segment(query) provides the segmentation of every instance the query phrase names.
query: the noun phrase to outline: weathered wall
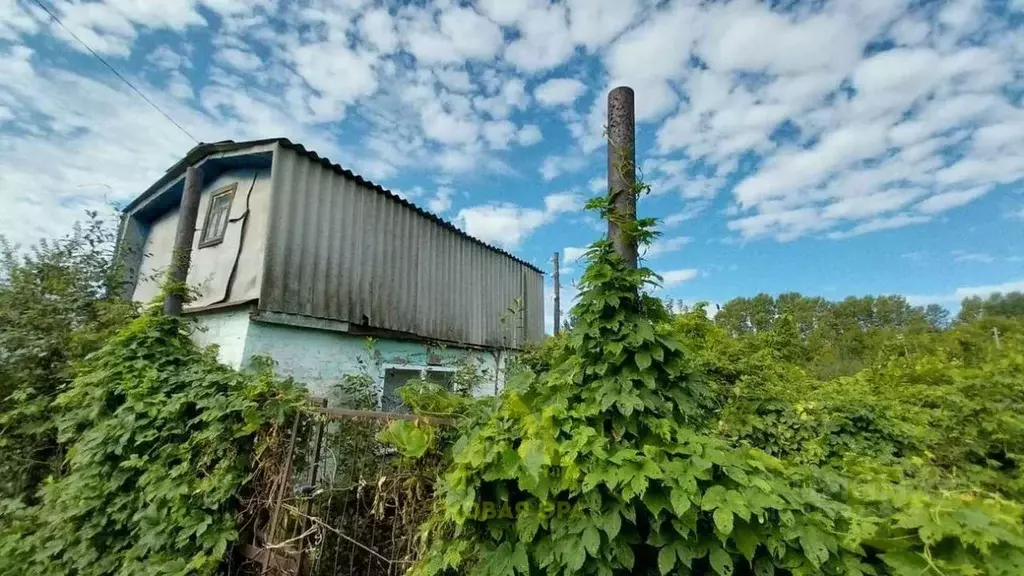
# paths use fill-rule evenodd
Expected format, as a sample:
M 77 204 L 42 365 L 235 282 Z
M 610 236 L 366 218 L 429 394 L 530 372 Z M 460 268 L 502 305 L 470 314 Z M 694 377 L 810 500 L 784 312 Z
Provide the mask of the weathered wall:
M 343 174 L 292 149 L 283 147 L 274 152 L 272 210 L 260 303 L 261 310 L 349 322 L 451 342 L 493 346 L 518 346 L 526 339 L 543 338 L 543 274 L 464 235 L 454 227 L 369 184 Z M 512 322 L 502 322 L 502 316 L 518 297 L 525 306 L 525 318 Z
M 269 209 L 270 189 L 269 170 L 238 169 L 224 173 L 204 185 L 200 202 L 190 267 L 187 283 L 199 290 L 199 297 L 187 306 L 186 310 L 222 303 L 245 302 L 259 297 Z M 145 303 L 157 295 L 164 272 L 170 263 L 179 210 L 175 207 L 151 224 L 146 237 L 133 300 Z M 212 192 L 233 183 L 237 185 L 223 242 L 212 246 L 198 248 Z M 238 262 L 234 280 L 229 280 L 237 258 Z
M 218 345 L 218 358 L 221 363 L 236 369 L 248 362 L 249 358 L 246 354 L 247 337 L 250 324 L 249 308 L 243 306 L 220 310 L 210 311 L 189 316 L 188 318 L 193 321 L 193 340 L 201 346 Z
M 312 395 L 327 398 L 333 405 L 339 396 L 336 386 L 346 374 L 367 374 L 373 378 L 378 392 L 382 389 L 385 369 L 390 365 L 424 366 L 429 363 L 455 367 L 464 361 L 477 368 L 483 379 L 473 392 L 479 396 L 493 394 L 503 386 L 505 362 L 504 353 L 451 347 L 439 348 L 416 342 L 378 339 L 369 347 L 367 339 L 335 331 L 319 330 L 252 321 L 248 328 L 244 355 L 246 359 L 257 354 L 269 355 L 276 363 L 276 371 L 283 376 L 290 376 L 307 386 Z

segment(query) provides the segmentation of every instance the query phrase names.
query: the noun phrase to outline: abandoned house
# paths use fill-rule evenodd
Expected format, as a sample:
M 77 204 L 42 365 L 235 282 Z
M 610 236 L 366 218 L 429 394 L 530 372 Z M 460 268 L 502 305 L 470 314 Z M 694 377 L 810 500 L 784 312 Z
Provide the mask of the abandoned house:
M 202 190 L 187 282 L 198 294 L 183 311 L 195 320 L 194 338 L 201 344 L 218 344 L 221 363 L 240 368 L 257 354 L 273 358 L 278 373 L 304 383 L 316 397 L 338 397 L 337 385 L 348 375 L 367 375 L 373 383 L 378 405 L 386 410 L 398 404 L 394 390 L 413 376 L 450 382 L 453 372 L 466 365 L 482 375 L 474 394 L 496 393 L 502 387 L 507 356 L 527 341 L 543 337 L 543 272 L 534 266 L 470 236 L 439 217 L 287 139 L 199 144 L 124 209 L 119 239 L 127 270 L 126 293 L 135 301 L 148 302 L 159 296 L 160 284 L 171 259 L 186 168 L 194 165 L 202 171 Z

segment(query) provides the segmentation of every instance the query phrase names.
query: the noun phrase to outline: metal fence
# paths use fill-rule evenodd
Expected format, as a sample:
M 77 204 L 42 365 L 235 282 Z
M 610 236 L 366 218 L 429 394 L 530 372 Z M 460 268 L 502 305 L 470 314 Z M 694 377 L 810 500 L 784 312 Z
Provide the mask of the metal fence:
M 397 419 L 427 420 L 436 425 L 447 426 L 447 421 L 394 413 L 331 409 L 323 405 L 297 419 L 290 432 L 281 436 L 273 449 L 262 455 L 264 463 L 254 480 L 253 492 L 243 513 L 247 519 L 233 564 L 233 573 L 284 576 L 402 575 L 417 559 L 417 533 L 433 507 L 434 483 L 442 465 L 441 454 L 430 454 L 414 463 L 402 459 L 395 450 L 377 440 L 377 434 Z

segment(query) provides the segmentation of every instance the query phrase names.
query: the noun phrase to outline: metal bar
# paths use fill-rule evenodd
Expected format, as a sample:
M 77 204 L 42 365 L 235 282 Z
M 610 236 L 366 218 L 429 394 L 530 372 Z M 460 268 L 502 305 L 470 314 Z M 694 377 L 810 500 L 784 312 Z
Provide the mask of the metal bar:
M 325 422 L 321 420 L 318 424 L 312 464 L 310 468 L 310 472 L 307 478 L 307 482 L 311 488 L 312 494 L 315 494 L 315 489 L 318 483 L 318 475 Z M 304 531 L 306 524 L 306 517 L 310 517 L 313 496 L 311 495 L 304 504 L 304 518 L 300 519 L 299 530 L 300 532 Z M 300 576 L 303 574 L 306 567 L 306 548 L 300 544 L 298 566 L 298 572 Z M 321 400 L 321 408 L 326 408 L 329 401 L 325 398 Z
M 432 416 L 375 411 L 370 411 L 335 408 L 319 408 L 318 412 L 337 419 L 369 419 L 387 421 L 398 419 L 413 421 L 420 421 L 432 424 L 441 425 L 454 425 L 453 421 L 447 418 Z

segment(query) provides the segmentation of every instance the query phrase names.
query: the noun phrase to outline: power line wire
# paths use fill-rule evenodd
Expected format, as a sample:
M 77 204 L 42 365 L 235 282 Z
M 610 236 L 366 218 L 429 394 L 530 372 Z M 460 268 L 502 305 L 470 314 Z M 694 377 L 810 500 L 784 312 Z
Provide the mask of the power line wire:
M 146 102 L 197 144 L 201 143 L 183 127 L 122 75 L 108 62 L 73 32 L 45 5 L 39 0 L 32 0 L 45 12 L 64 30 L 130 88 L 142 98 Z

